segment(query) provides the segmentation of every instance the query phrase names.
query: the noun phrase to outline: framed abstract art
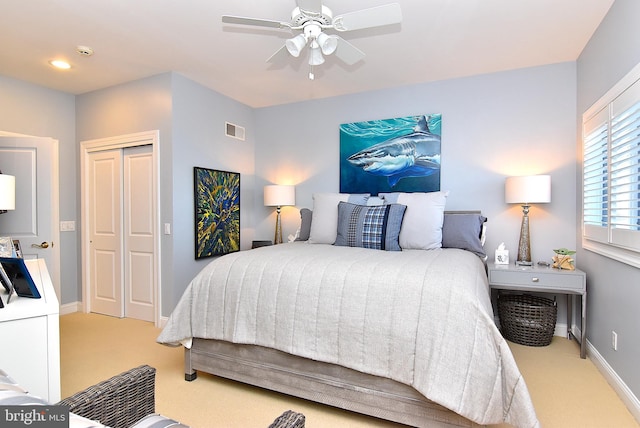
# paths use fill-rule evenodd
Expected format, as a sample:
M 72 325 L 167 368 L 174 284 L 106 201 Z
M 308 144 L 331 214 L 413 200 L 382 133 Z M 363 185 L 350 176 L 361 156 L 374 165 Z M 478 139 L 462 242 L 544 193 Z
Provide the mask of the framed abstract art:
M 441 114 L 432 114 L 350 123 L 340 125 L 340 192 L 345 193 L 370 193 L 375 196 L 380 192 L 430 192 L 440 190 Z
M 240 173 L 230 172 L 198 167 L 194 167 L 195 232 L 195 259 L 222 255 L 240 250 Z

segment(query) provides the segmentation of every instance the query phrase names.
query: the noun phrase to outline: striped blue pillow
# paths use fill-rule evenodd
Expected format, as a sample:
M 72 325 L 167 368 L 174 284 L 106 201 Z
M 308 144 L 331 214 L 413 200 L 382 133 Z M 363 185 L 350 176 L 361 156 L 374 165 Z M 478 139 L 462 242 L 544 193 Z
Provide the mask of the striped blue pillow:
M 334 245 L 366 248 L 391 251 L 401 251 L 398 239 L 406 206 L 399 204 L 391 204 L 376 206 L 369 206 L 353 204 L 346 202 L 340 202 L 338 206 L 338 223 L 337 236 Z

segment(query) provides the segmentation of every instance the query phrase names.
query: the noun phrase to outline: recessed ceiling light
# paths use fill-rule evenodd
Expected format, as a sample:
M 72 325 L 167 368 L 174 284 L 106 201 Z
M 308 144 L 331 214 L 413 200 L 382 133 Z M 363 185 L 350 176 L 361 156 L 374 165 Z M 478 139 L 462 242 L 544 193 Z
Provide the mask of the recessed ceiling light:
M 71 65 L 67 62 L 63 60 L 52 60 L 48 62 L 53 66 L 60 69 L 70 69 L 71 67 Z

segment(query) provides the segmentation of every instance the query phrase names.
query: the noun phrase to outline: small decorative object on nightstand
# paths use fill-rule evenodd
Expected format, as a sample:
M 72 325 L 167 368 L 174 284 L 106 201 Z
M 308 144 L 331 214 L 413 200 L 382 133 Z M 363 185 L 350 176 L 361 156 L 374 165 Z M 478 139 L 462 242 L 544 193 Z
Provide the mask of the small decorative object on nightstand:
M 576 253 L 576 251 L 565 249 L 567 248 L 562 248 L 553 250 L 555 254 L 553 258 L 553 267 L 558 269 L 575 270 L 574 264 L 574 260 L 571 256 Z
M 495 264 L 502 265 L 508 265 L 509 263 L 509 251 L 505 249 L 505 247 L 504 243 L 501 243 L 495 251 Z
M 586 274 L 578 269 L 572 270 L 562 270 L 541 266 L 532 266 L 528 267 L 509 265 L 499 265 L 494 263 L 488 265 L 488 274 L 489 284 L 492 289 L 537 292 L 567 295 L 567 335 L 569 339 L 574 337 L 571 330 L 572 322 L 573 295 L 578 295 L 582 296 L 581 317 L 580 358 L 586 358 L 586 332 L 587 328 L 586 311 L 587 299 Z

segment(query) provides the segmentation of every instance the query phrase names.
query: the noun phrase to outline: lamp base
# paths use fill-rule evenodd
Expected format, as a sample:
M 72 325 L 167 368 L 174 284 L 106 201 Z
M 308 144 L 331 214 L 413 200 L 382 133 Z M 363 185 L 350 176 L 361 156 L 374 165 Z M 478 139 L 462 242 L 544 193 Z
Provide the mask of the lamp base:
M 519 266 L 531 266 L 533 265 L 531 257 L 530 241 L 529 224 L 529 219 L 528 215 L 530 206 L 525 204 L 526 205 L 522 205 L 523 211 L 523 215 L 520 234 L 517 258 L 515 264 Z
M 279 205 L 277 208 L 277 213 L 275 230 L 274 239 L 274 245 L 281 244 L 283 243 L 282 233 L 281 220 L 281 208 Z

